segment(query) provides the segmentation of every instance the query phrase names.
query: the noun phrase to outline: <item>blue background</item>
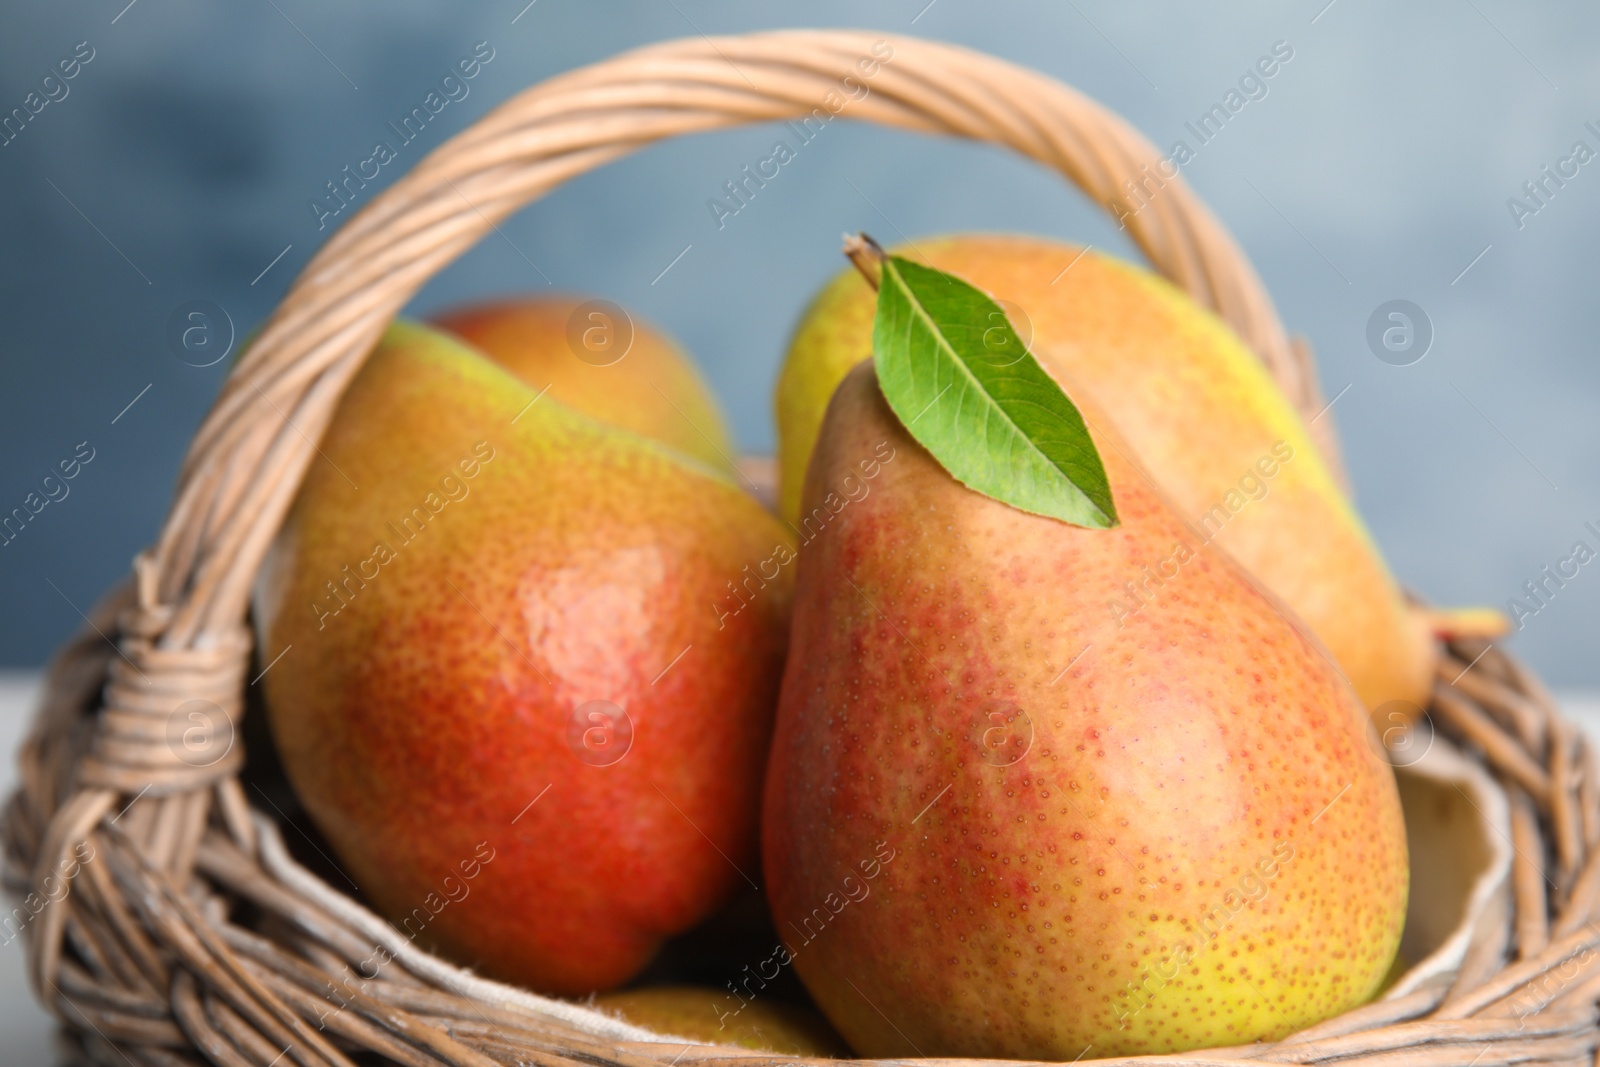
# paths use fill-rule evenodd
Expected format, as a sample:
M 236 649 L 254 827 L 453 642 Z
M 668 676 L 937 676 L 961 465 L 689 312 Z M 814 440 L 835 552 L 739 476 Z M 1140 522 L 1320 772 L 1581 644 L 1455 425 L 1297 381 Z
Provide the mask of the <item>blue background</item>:
M 1590 163 L 1519 230 L 1505 202 L 1580 139 L 1600 149 L 1584 122 L 1600 119 L 1599 11 L 1588 5 L 1475 0 L 1165 3 L 897 0 L 776 4 L 713 0 L 422 2 L 115 0 L 7 7 L 0 15 L 0 114 L 20 105 L 57 61 L 87 40 L 96 56 L 0 155 L 0 513 L 15 507 L 83 440 L 96 458 L 0 555 L 0 665 L 39 663 L 158 530 L 185 445 L 217 389 L 224 366 L 186 366 L 165 342 L 167 318 L 188 299 L 219 303 L 242 333 L 265 315 L 324 237 L 307 202 L 346 164 L 354 164 L 480 40 L 496 57 L 367 190 L 365 198 L 487 109 L 533 81 L 647 41 L 777 26 L 861 25 L 961 42 L 1048 72 L 1119 110 L 1164 149 L 1281 39 L 1295 56 L 1183 171 L 1256 262 L 1290 327 L 1313 341 L 1337 417 L 1361 505 L 1399 575 L 1433 600 L 1500 604 L 1562 555 L 1600 515 L 1594 238 L 1600 231 L 1600 163 Z M 990 149 L 834 123 L 721 231 L 705 205 L 727 179 L 769 153 L 773 129 L 749 128 L 665 144 L 571 183 L 520 215 L 422 291 L 414 313 L 497 292 L 556 287 L 605 295 L 662 324 L 690 346 L 717 387 L 744 449 L 771 449 L 770 388 L 789 329 L 812 290 L 839 268 L 838 234 L 860 227 L 893 238 L 966 228 L 1052 233 L 1132 255 L 1115 229 L 1055 178 Z M 1599 685 L 1600 566 L 1588 566 L 1531 620 L 1514 645 L 1557 685 Z M 1436 330 L 1428 357 L 1406 368 L 1381 363 L 1364 340 L 1370 313 L 1396 297 L 1419 303 Z M 693 248 L 656 286 L 650 283 L 686 244 Z

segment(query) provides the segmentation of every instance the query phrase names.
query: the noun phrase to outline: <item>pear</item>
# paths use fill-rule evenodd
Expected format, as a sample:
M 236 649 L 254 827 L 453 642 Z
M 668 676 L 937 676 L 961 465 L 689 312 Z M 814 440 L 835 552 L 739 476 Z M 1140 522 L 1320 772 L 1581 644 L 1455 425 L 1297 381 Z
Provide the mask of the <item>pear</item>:
M 1407 843 L 1395 784 L 1359 701 L 1316 643 L 1226 556 L 1193 535 L 1090 402 L 1076 395 L 1105 466 L 1121 525 L 1088 530 L 1018 510 L 961 486 L 905 431 L 882 398 L 871 363 L 851 370 L 832 397 L 807 479 L 791 641 L 764 795 L 763 862 L 776 925 L 801 979 L 840 1034 L 864 1057 L 964 1056 L 1057 1061 L 1241 1044 L 1280 1037 L 1365 1001 L 1378 989 L 1398 947 L 1408 888 Z M 1129 579 L 1145 583 L 1151 595 L 1135 603 L 1124 592 Z
M 394 325 L 344 395 L 265 566 L 256 597 L 268 721 L 290 783 L 330 845 L 343 879 L 418 943 L 491 975 L 555 994 L 581 994 L 622 984 L 646 964 L 664 938 L 694 926 L 755 873 L 758 794 L 786 641 L 793 554 L 782 527 L 725 475 L 648 439 L 570 410 L 446 335 L 413 324 Z
M 686 352 L 668 336 L 609 301 L 573 296 L 517 298 L 480 303 L 454 309 L 434 319 L 435 326 L 457 336 L 549 396 L 584 414 L 664 443 L 717 469 L 732 469 L 734 450 L 718 403 Z
M 705 1042 L 805 1057 L 842 1057 L 850 1055 L 842 1040 L 816 1011 L 802 1006 L 765 999 L 738 1001 L 736 1010 L 727 1008 L 728 997 L 721 990 L 689 986 L 652 986 L 605 994 L 595 998 L 594 1007 L 621 1017 L 624 1021 L 662 1033 Z
M 1386 726 L 1396 709 L 1413 716 L 1428 700 L 1435 657 L 1426 619 L 1409 608 L 1357 512 L 1322 460 L 1298 414 L 1258 361 L 1226 325 L 1161 278 L 1114 259 L 1053 241 L 1023 237 L 968 235 L 916 242 L 902 254 L 962 277 L 1000 300 L 1041 363 L 1074 397 L 1090 397 L 1119 429 L 1133 453 L 1201 536 L 1221 547 L 1291 608 L 1328 647 L 1361 698 Z M 781 515 L 794 523 L 808 460 L 831 392 L 852 366 L 870 355 L 874 294 L 855 271 L 845 271 L 818 295 L 796 330 L 777 388 Z

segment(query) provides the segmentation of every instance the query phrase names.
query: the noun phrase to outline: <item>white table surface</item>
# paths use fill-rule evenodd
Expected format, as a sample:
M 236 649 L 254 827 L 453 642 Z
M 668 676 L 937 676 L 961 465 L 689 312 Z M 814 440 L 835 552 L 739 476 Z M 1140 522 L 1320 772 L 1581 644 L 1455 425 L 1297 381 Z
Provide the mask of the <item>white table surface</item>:
M 46 1013 L 32 994 L 26 980 L 22 941 L 18 939 L 0 946 L 0 1062 L 18 1067 L 40 1067 L 66 1062 L 56 1056 L 53 1018 Z M 0 786 L 8 796 L 16 780 L 15 752 L 30 718 L 40 677 L 34 672 L 0 671 L 0 754 Z M 6 900 L 7 910 L 14 903 Z
M 50 1067 L 69 1063 L 56 1053 L 54 1021 L 33 997 L 26 980 L 21 940 L 0 947 L 0 1061 L 11 1067 Z M 16 778 L 14 753 L 30 719 L 39 682 L 37 673 L 0 670 L 0 750 L 5 756 L 0 768 L 0 789 L 8 795 Z M 1600 736 L 1600 691 L 1558 693 L 1559 703 L 1591 736 Z

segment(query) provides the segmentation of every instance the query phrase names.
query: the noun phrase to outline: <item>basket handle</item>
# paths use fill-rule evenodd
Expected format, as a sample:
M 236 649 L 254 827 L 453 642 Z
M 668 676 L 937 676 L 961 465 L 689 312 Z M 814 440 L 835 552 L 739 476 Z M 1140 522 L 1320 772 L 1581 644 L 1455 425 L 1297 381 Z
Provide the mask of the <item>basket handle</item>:
M 688 39 L 651 46 L 550 79 L 521 93 L 436 150 L 343 226 L 312 259 L 228 379 L 186 457 L 172 511 L 154 552 L 155 603 L 174 606 L 161 643 L 182 647 L 239 625 L 251 581 L 343 390 L 388 323 L 422 285 L 505 218 L 562 182 L 669 136 L 810 115 L 850 76 L 871 90 L 841 112 L 857 120 L 1002 144 L 1061 173 L 1108 211 L 1124 196 L 1124 181 L 1157 164 L 1160 153 L 1121 119 L 1059 82 L 993 57 L 945 44 L 852 31 L 785 31 L 716 39 Z M 1294 398 L 1305 397 L 1304 371 L 1257 276 L 1227 233 L 1179 178 L 1174 178 L 1139 212 L 1124 215 L 1130 234 L 1156 269 L 1234 327 Z M 893 54 L 868 80 L 855 67 L 876 46 Z
M 241 752 L 199 768 L 179 760 L 165 734 L 175 706 L 203 699 L 231 724 L 237 721 L 251 642 L 244 620 L 251 584 L 344 390 L 390 321 L 422 285 L 512 213 L 567 180 L 670 136 L 803 117 L 820 108 L 866 122 L 1001 144 L 1062 174 L 1123 222 L 1154 268 L 1235 327 L 1303 411 L 1319 405 L 1307 351 L 1290 343 L 1259 280 L 1231 238 L 1176 175 L 1136 213 L 1119 208 L 1126 183 L 1159 166 L 1157 150 L 1115 115 L 1055 80 L 978 52 L 924 40 L 857 31 L 808 30 L 682 40 L 647 47 L 547 80 L 519 94 L 428 155 L 339 229 L 312 259 L 229 376 L 185 457 L 172 507 L 156 545 L 136 560 L 133 596 L 118 622 L 119 654 L 111 658 L 93 737 L 68 791 L 29 790 L 49 825 L 35 862 L 36 882 L 102 819 L 119 793 L 164 797 L 150 831 L 166 866 L 184 867 L 204 826 L 205 806 L 184 801 L 215 785 L 225 814 L 241 822 L 242 796 L 232 781 Z M 52 908 L 30 947 L 36 986 L 53 981 L 64 919 Z

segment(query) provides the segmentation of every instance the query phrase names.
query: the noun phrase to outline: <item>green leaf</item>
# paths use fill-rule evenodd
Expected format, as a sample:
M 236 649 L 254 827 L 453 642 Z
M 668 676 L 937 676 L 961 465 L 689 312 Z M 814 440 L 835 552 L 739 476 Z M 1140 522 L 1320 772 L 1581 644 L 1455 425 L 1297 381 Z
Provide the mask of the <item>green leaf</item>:
M 875 366 L 883 396 L 908 430 L 952 476 L 969 488 L 1020 509 L 1085 527 L 1109 528 L 1118 522 L 1103 463 L 1078 409 L 1022 343 L 1001 307 L 983 292 L 959 278 L 891 254 L 883 259 L 873 337 Z

